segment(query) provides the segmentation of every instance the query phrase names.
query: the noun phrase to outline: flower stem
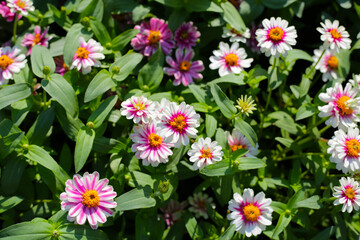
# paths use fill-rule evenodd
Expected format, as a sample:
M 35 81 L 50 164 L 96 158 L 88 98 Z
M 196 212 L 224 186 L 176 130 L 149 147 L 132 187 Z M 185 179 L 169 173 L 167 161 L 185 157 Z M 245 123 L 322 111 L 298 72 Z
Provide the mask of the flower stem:
M 264 112 L 266 111 L 270 103 L 272 93 L 272 89 L 270 87 L 270 79 L 269 81 L 269 86 L 270 90 L 268 95 L 267 98 L 266 104 L 265 107 Z M 273 66 L 272 67 L 272 71 L 275 71 L 276 70 L 277 58 L 274 58 Z
M 17 11 L 15 16 L 13 30 L 13 39 L 15 45 L 16 43 L 16 37 L 17 27 L 18 19 L 19 11 Z
M 319 58 L 315 64 L 315 65 L 312 66 L 312 67 L 306 76 L 307 78 L 312 79 L 312 77 L 310 77 L 311 74 L 314 70 L 317 65 L 320 61 L 324 54 L 326 50 L 325 48 Z

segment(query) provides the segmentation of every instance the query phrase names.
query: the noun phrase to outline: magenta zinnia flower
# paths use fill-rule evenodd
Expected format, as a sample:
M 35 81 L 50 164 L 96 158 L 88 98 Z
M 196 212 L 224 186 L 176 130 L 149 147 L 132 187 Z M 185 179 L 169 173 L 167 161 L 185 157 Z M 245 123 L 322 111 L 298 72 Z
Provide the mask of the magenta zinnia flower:
M 139 97 L 133 96 L 132 97 L 121 103 L 122 108 L 120 109 L 121 113 L 121 115 L 126 116 L 127 119 L 133 119 L 134 123 L 140 123 L 138 124 L 144 123 L 148 123 L 153 114 L 155 105 L 154 106 L 153 102 L 142 96 Z
M 164 20 L 156 18 L 151 18 L 149 22 L 144 22 L 140 25 L 136 25 L 133 29 L 138 29 L 140 32 L 131 40 L 131 44 L 135 50 L 139 51 L 146 56 L 150 56 L 155 53 L 158 48 L 159 43 L 162 50 L 165 55 L 169 55 L 171 53 L 172 49 L 175 45 L 172 39 L 172 33 L 167 24 Z
M 107 216 L 113 216 L 113 211 L 109 208 L 114 208 L 118 205 L 113 199 L 117 196 L 116 192 L 114 192 L 113 187 L 108 185 L 109 179 L 103 179 L 99 180 L 99 173 L 95 171 L 94 173 L 90 174 L 87 171 L 82 178 L 79 174 L 74 175 L 73 180 L 67 180 L 66 185 L 65 192 L 61 193 L 60 197 L 61 203 L 61 209 L 64 211 L 69 211 L 67 218 L 68 220 L 77 224 L 83 225 L 87 219 L 92 229 L 96 229 L 98 227 L 98 223 L 105 223 L 107 219 Z
M 25 67 L 25 64 L 27 61 L 24 54 L 19 55 L 20 51 L 20 49 L 16 47 L 10 48 L 12 47 L 2 47 L 4 48 L 0 48 L 0 85 L 5 84 L 6 84 L 8 80 L 13 78 L 13 74 L 16 73 L 20 72 L 21 69 Z
M 53 37 L 46 37 L 46 35 L 49 29 L 47 26 L 41 34 L 41 28 L 40 26 L 36 26 L 34 30 L 34 34 L 29 33 L 25 35 L 25 36 L 22 42 L 20 43 L 25 47 L 30 47 L 27 53 L 27 55 L 30 55 L 32 50 L 32 47 L 36 45 L 42 45 L 40 46 L 48 47 L 48 41 Z
M 197 31 L 197 27 L 193 26 L 193 22 L 185 23 L 184 21 L 179 27 L 176 31 L 175 34 L 175 39 L 177 47 L 178 47 L 182 49 L 186 49 L 191 50 L 191 47 L 195 46 L 197 41 L 200 36 L 201 35 L 199 31 Z
M 168 56 L 166 58 L 166 62 L 172 67 L 165 67 L 164 72 L 170 76 L 174 75 L 175 79 L 173 84 L 176 86 L 181 83 L 185 86 L 187 86 L 193 82 L 193 78 L 197 79 L 201 79 L 204 77 L 199 72 L 203 71 L 204 67 L 202 61 L 197 61 L 191 62 L 192 57 L 193 59 L 194 53 L 192 50 L 183 52 L 180 48 L 176 50 L 176 61 L 174 61 L 172 57 Z
M 16 14 L 15 12 L 11 12 L 9 7 L 7 6 L 6 2 L 2 1 L 0 4 L 0 15 L 4 18 L 5 18 L 7 22 L 12 22 L 14 19 Z M 20 13 L 18 16 L 18 19 L 22 18 L 22 16 Z
M 67 65 L 65 63 L 62 55 L 60 56 L 54 58 L 54 59 L 56 66 L 55 73 L 58 73 L 63 76 L 65 73 L 69 71 L 69 69 Z

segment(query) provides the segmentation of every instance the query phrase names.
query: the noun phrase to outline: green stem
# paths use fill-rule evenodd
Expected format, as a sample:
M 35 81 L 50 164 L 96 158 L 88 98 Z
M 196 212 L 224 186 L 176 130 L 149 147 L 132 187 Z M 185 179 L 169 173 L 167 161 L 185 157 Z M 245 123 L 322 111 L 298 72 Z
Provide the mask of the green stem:
M 268 86 L 270 90 L 268 95 L 267 98 L 266 104 L 265 107 L 264 112 L 266 111 L 269 105 L 271 100 L 272 90 L 270 87 L 270 79 L 269 82 L 269 86 Z M 275 71 L 276 70 L 277 58 L 274 58 L 273 66 L 272 67 L 272 71 Z
M 18 19 L 19 11 L 17 11 L 15 17 L 14 21 L 13 34 L 13 39 L 15 45 L 16 43 L 16 37 L 17 27 Z
M 326 50 L 325 48 L 319 58 L 315 64 L 315 65 L 312 66 L 312 67 L 306 76 L 307 78 L 312 79 L 312 77 L 310 77 L 311 74 L 314 70 L 317 65 L 320 61 Z

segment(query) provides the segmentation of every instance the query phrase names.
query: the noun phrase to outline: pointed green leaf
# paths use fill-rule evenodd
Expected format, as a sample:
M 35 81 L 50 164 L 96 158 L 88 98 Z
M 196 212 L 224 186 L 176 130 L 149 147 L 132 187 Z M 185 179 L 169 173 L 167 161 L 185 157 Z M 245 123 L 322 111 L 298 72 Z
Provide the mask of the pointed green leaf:
M 255 132 L 251 126 L 246 122 L 242 119 L 240 118 L 236 118 L 235 120 L 235 124 L 234 124 L 236 129 L 240 131 L 249 141 L 253 147 L 255 147 L 257 142 L 257 136 Z
M 17 196 L 7 197 L 0 196 L 0 213 L 4 212 L 19 204 L 19 203 L 23 201 L 23 198 Z
M 92 149 L 93 144 L 95 137 L 95 131 L 86 127 L 82 127 L 79 131 L 77 137 L 75 149 L 75 155 L 74 159 L 75 163 L 75 172 L 79 172 L 85 164 Z
M 0 110 L 13 103 L 23 99 L 26 98 L 31 95 L 32 91 L 31 87 L 30 87 L 25 83 L 17 83 L 19 84 L 15 84 L 7 86 L 0 90 Z
M 236 226 L 233 224 L 231 225 L 227 228 L 227 229 L 219 238 L 219 240 L 231 240 L 235 232 L 235 230 Z
M 162 52 L 159 47 L 155 54 L 153 54 L 148 63 L 142 67 L 139 73 L 138 78 L 139 85 L 141 89 L 146 91 L 151 90 L 149 91 L 157 89 L 161 82 L 163 77 L 163 65 L 164 57 Z
M 44 140 L 45 140 L 46 136 L 50 129 L 53 123 L 55 115 L 54 109 L 53 108 L 49 108 L 44 111 L 40 113 L 40 114 L 34 123 L 31 127 L 26 135 L 26 136 L 29 140 L 29 143 L 32 144 L 38 145 L 42 145 Z
M 8 227 L 0 231 L 0 238 L 3 240 L 19 240 L 23 239 L 30 240 L 49 240 L 51 237 L 52 232 L 54 228 L 52 225 L 46 222 L 23 222 L 21 223 L 15 224 Z
M 43 69 L 47 65 L 50 69 L 50 73 L 53 73 L 55 70 L 55 63 L 50 53 L 49 49 L 43 46 L 37 45 L 36 45 L 32 48 L 31 57 L 30 55 L 32 69 L 33 73 L 37 76 L 41 78 L 45 77 L 44 76 Z
M 92 18 L 90 20 L 90 25 L 93 32 L 96 37 L 103 46 L 107 45 L 106 44 L 111 42 L 111 38 L 106 28 L 98 19 Z
M 112 79 L 111 78 L 111 74 L 106 70 L 104 69 L 99 72 L 96 75 L 92 80 L 89 85 L 85 93 L 85 97 L 83 101 L 88 102 L 94 99 L 104 93 L 111 88 L 116 86 L 118 84 Z
M 118 99 L 119 98 L 115 95 L 108 98 L 100 104 L 100 105 L 91 115 L 88 120 L 88 122 L 93 122 L 94 124 L 94 128 L 99 128 L 107 116 L 113 108 L 116 103 Z
M 246 31 L 246 27 L 244 22 L 238 10 L 229 2 L 224 2 L 226 3 L 221 3 L 221 8 L 222 6 L 223 11 L 222 15 L 224 20 L 233 28 L 242 33 L 243 33 Z
M 225 117 L 228 118 L 232 118 L 236 113 L 237 112 L 235 107 L 233 104 L 233 103 L 226 95 L 217 84 L 210 84 L 211 92 L 214 98 L 217 105 L 219 106 L 220 110 Z
M 130 53 L 123 56 L 118 59 L 111 65 L 109 69 L 112 75 L 113 73 L 112 78 L 118 81 L 122 81 L 126 79 L 132 71 L 141 61 L 143 57 L 142 54 L 136 53 Z M 120 71 L 119 73 L 115 74 L 113 72 L 113 67 L 119 67 Z
M 111 41 L 113 51 L 121 51 L 131 40 L 133 38 L 139 33 L 139 30 L 135 29 L 130 29 L 126 31 L 125 31 L 113 39 L 112 42 Z
M 150 187 L 146 186 L 147 187 L 134 189 L 130 191 L 123 194 L 115 199 L 117 203 L 116 211 L 124 211 L 143 208 L 147 208 L 152 207 L 156 205 L 156 201 L 152 196 L 151 198 L 152 191 Z

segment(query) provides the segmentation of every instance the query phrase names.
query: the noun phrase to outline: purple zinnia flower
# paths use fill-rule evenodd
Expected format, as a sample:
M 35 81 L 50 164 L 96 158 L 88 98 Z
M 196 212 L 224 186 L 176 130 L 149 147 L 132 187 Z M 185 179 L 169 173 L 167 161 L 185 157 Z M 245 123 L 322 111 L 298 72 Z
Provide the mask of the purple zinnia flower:
M 65 73 L 69 71 L 69 67 L 65 64 L 63 57 L 63 55 L 59 56 L 54 58 L 54 59 L 56 66 L 55 72 L 58 73 L 63 76 Z
M 179 47 L 181 49 L 186 49 L 190 50 L 191 48 L 192 47 L 196 45 L 196 42 L 200 36 L 201 35 L 199 31 L 197 31 L 197 27 L 193 26 L 193 22 L 185 23 L 186 22 L 182 23 L 176 31 L 175 34 L 175 40 L 178 48 Z
M 34 34 L 29 33 L 25 35 L 25 36 L 22 42 L 21 41 L 22 46 L 26 47 L 30 47 L 27 53 L 27 55 L 30 55 L 32 50 L 33 46 L 38 45 L 46 47 L 48 47 L 48 41 L 53 37 L 46 37 L 47 32 L 48 34 L 49 27 L 46 27 L 43 32 L 41 32 L 41 28 L 40 26 L 36 26 L 34 30 Z

